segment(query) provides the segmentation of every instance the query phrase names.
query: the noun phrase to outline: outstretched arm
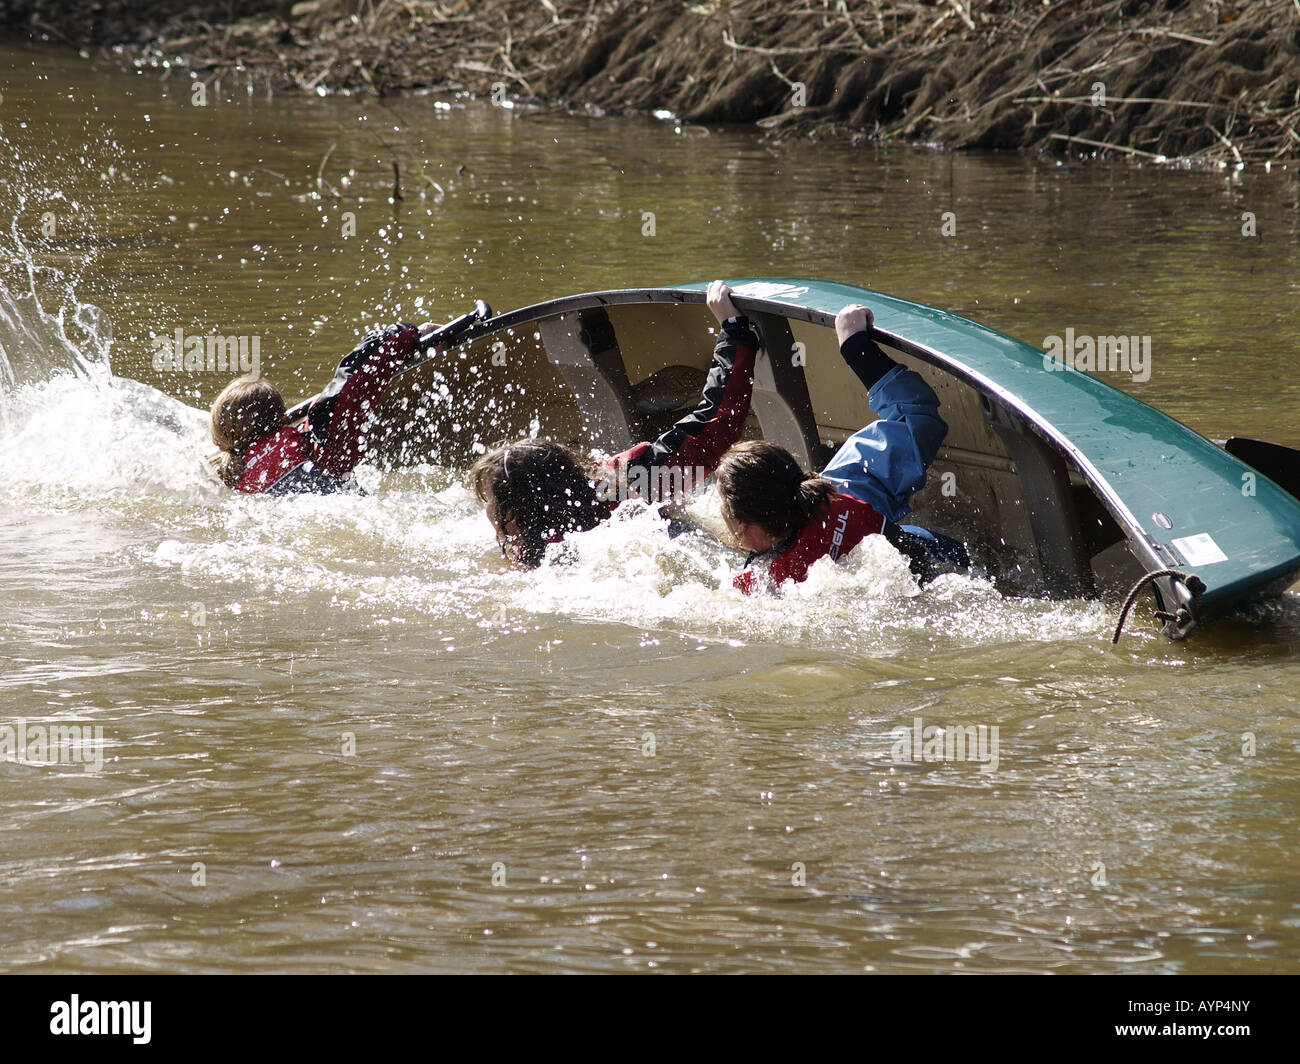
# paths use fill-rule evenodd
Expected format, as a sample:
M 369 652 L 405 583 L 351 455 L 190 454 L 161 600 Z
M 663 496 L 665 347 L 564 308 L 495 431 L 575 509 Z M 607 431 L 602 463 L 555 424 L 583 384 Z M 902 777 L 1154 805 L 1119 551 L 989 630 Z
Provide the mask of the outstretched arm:
M 314 432 L 324 443 L 314 462 L 319 468 L 338 478 L 346 477 L 363 458 L 362 439 L 363 430 L 375 403 L 396 374 L 414 355 L 419 332 L 413 325 L 393 326 L 381 334 L 369 337 L 344 359 L 333 384 L 342 382 L 323 418 L 313 416 L 315 408 L 309 414 Z M 317 402 L 328 402 L 329 396 Z
M 740 439 L 748 413 L 752 396 L 755 358 L 759 341 L 747 319 L 739 314 L 731 300 L 729 287 L 720 281 L 714 281 L 708 290 L 708 304 L 721 326 L 712 361 L 699 404 L 656 440 L 623 453 L 628 466 L 641 465 L 652 471 L 665 466 L 694 467 L 711 474 L 729 448 Z
M 881 417 L 847 440 L 821 474 L 846 493 L 866 502 L 887 519 L 895 522 L 909 511 L 909 498 L 924 485 L 926 472 L 947 432 L 947 425 L 938 415 L 939 399 L 920 375 L 899 365 L 886 355 L 870 337 L 872 314 L 867 308 L 852 304 L 837 315 L 836 324 L 842 355 L 868 390 L 871 409 Z

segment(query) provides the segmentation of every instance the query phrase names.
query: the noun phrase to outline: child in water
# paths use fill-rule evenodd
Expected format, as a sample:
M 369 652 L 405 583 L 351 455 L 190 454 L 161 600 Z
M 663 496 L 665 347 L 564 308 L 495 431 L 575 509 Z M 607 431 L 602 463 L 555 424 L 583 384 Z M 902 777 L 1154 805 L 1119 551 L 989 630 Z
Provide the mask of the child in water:
M 820 475 L 804 472 L 788 450 L 765 441 L 747 441 L 732 448 L 717 467 L 717 484 L 724 520 L 733 536 L 751 552 L 733 584 L 747 595 L 763 583 L 773 587 L 786 580 L 803 581 L 812 563 L 823 557 L 838 558 L 848 553 L 866 536 L 880 533 L 908 557 L 913 572 L 925 581 L 945 569 L 966 569 L 970 563 L 962 544 L 918 527 L 893 523 L 909 511 L 908 500 L 924 484 L 926 472 L 947 432 L 935 393 L 918 374 L 891 360 L 869 336 L 874 315 L 865 307 L 854 303 L 839 311 L 835 324 L 842 356 L 868 390 L 871 409 L 884 415 L 847 440 Z
M 598 463 L 576 451 L 549 440 L 524 439 L 488 452 L 472 467 L 471 478 L 504 553 L 517 564 L 531 568 L 541 564 L 547 544 L 561 541 L 567 533 L 590 529 L 610 516 L 624 495 L 639 495 L 649 502 L 664 501 L 657 490 L 641 491 L 641 486 L 675 482 L 664 475 L 673 474 L 679 487 L 711 474 L 724 453 L 740 438 L 750 406 L 758 338 L 733 304 L 730 288 L 719 279 L 709 286 L 705 300 L 721 326 L 700 404 L 654 442 L 643 442 Z
M 405 324 L 369 336 L 343 360 L 330 385 L 312 404 L 302 429 L 290 423 L 280 391 L 264 380 L 238 379 L 226 387 L 214 402 L 211 413 L 211 436 L 221 453 L 216 459 L 222 482 L 240 492 L 278 494 L 303 493 L 327 494 L 346 488 L 353 469 L 364 457 L 363 431 L 372 406 L 397 372 L 416 354 L 421 330 Z

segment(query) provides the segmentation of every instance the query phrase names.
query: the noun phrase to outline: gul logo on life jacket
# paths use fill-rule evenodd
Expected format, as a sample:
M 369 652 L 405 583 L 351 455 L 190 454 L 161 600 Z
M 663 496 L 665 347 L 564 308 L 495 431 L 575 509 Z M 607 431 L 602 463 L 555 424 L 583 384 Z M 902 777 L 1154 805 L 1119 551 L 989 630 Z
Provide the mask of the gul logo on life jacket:
M 833 535 L 828 553 L 832 560 L 837 560 L 839 555 L 847 527 L 848 515 L 847 511 L 841 513 L 836 523 L 836 527 Z

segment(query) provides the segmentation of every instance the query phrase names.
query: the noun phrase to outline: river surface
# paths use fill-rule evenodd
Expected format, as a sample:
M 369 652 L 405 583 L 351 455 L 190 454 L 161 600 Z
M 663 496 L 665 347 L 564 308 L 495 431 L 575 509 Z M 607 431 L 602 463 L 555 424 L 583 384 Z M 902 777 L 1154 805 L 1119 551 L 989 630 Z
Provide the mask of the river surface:
M 234 498 L 207 471 L 206 407 L 233 374 L 154 370 L 154 335 L 256 335 L 262 371 L 292 399 L 311 393 L 372 323 L 445 319 L 484 297 L 497 311 L 579 291 L 741 276 L 823 276 L 951 309 L 1036 344 L 1065 332 L 1152 336 L 1150 379 L 1111 381 L 1215 439 L 1238 433 L 1298 446 L 1296 354 L 1300 346 L 1300 231 L 1295 170 L 1207 173 L 800 142 L 775 148 L 742 131 L 512 109 L 456 99 L 269 98 L 263 86 L 208 84 L 202 103 L 182 71 L 129 73 L 70 52 L 5 45 L 0 63 L 0 726 L 90 728 L 62 759 L 0 758 L 0 970 L 42 972 L 879 972 L 1260 973 L 1300 971 L 1300 605 L 1292 595 L 1173 645 L 1140 613 L 1113 649 L 1114 604 L 1007 599 L 985 581 L 950 577 L 917 594 L 883 543 L 778 599 L 742 600 L 727 584 L 740 556 L 694 537 L 670 542 L 644 514 L 586 535 L 572 564 L 509 572 L 465 481 L 464 465 L 360 471 L 367 497 Z M 984 728 L 986 761 L 898 761 L 892 747 L 916 723 Z M 404 199 L 391 203 L 396 158 Z

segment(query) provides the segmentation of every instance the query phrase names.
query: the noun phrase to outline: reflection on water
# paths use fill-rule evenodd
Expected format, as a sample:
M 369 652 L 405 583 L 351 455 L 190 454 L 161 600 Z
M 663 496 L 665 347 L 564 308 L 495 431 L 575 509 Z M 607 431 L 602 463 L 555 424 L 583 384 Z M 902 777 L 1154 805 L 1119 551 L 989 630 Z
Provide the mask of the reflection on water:
M 985 580 L 949 577 L 918 593 L 883 542 L 776 599 L 744 600 L 729 587 L 739 556 L 703 534 L 670 540 L 654 515 L 634 510 L 574 540 L 567 561 L 530 574 L 506 571 L 459 467 L 361 471 L 367 498 L 235 499 L 206 470 L 206 406 L 227 377 L 153 369 L 153 335 L 259 335 L 264 373 L 294 397 L 316 386 L 371 321 L 446 317 L 480 295 L 503 309 L 575 291 L 741 275 L 827 276 L 947 307 L 1036 343 L 1065 331 L 1151 335 L 1151 380 L 1114 382 L 1213 436 L 1239 431 L 1298 445 L 1288 417 L 1298 256 L 1295 176 L 1057 167 L 1031 160 L 757 143 L 744 133 L 515 112 L 423 98 L 377 107 L 346 99 L 228 99 L 199 110 L 176 85 L 11 48 L 0 200 L 10 220 L 0 321 L 7 367 L 0 432 L 0 676 L 9 724 L 102 726 L 104 767 L 0 759 L 5 968 L 48 971 L 1296 971 L 1296 681 L 1300 612 L 1286 599 L 1176 646 L 1134 626 L 1114 651 L 1107 605 L 1006 599 Z M 999 728 L 998 770 L 969 761 L 894 760 L 893 734 L 920 726 Z M 406 198 L 388 203 L 396 154 Z M 1240 236 L 1244 210 L 1257 215 L 1259 239 Z

